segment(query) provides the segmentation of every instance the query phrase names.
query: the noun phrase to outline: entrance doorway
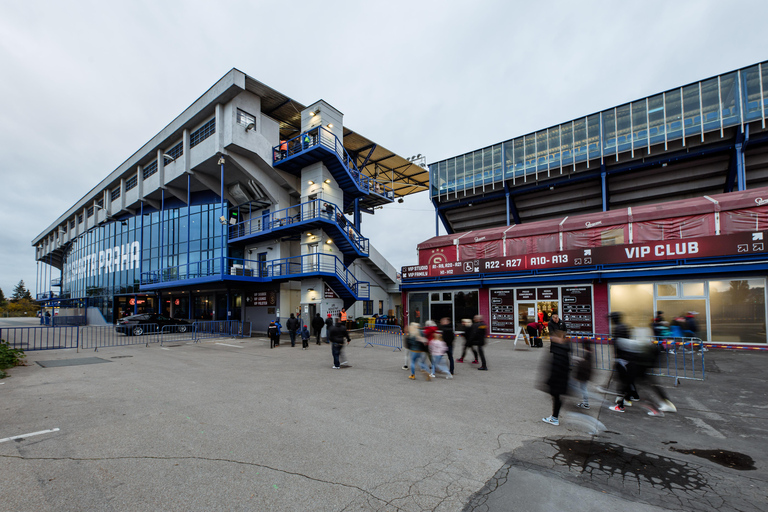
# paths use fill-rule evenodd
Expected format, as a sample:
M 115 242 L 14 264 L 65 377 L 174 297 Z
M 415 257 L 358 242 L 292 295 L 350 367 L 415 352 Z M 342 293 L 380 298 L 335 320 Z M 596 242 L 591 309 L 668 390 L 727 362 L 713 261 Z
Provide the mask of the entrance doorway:
M 542 323 L 542 333 L 548 333 L 547 324 L 553 314 L 559 314 L 559 301 L 537 301 L 535 302 L 518 302 L 518 314 L 519 326 L 524 328 L 528 323 L 537 322 Z

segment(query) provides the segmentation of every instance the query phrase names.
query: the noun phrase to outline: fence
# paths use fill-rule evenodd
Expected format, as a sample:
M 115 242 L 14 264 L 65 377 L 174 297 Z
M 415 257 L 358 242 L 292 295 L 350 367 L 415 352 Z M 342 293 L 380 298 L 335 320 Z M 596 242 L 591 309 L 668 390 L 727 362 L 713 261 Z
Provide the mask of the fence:
M 0 328 L 0 339 L 6 340 L 11 348 L 17 348 L 27 351 L 76 348 L 74 349 L 92 349 L 143 344 L 158 343 L 162 346 L 166 342 L 195 341 L 226 336 L 237 337 L 251 337 L 251 323 L 236 321 L 197 321 L 192 324 L 167 326 L 160 327 L 156 324 L 141 324 L 122 327 L 118 325 L 100 326 L 72 326 L 20 327 Z
M 402 350 L 403 344 L 403 333 L 401 327 L 396 325 L 376 325 L 373 327 L 366 325 L 364 327 L 364 339 L 365 343 L 364 347 L 376 345 L 390 347 L 394 350 Z
M 679 338 L 653 337 L 648 340 L 658 346 L 658 359 L 652 371 L 647 373 L 655 376 L 672 377 L 677 379 L 704 380 L 706 375 L 705 366 L 705 349 L 701 339 L 688 337 Z M 612 339 L 609 335 L 599 334 L 592 334 L 588 335 L 575 335 L 571 337 L 574 356 L 584 356 L 584 342 L 589 340 L 593 348 L 593 368 L 604 370 L 614 370 Z

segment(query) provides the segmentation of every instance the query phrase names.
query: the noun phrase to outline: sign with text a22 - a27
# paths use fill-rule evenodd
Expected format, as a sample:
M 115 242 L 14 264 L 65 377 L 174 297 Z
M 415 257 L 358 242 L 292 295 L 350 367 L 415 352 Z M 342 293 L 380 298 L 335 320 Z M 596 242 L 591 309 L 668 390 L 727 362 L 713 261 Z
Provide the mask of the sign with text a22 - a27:
M 425 265 L 403 267 L 402 272 L 403 279 L 412 279 L 424 277 L 445 277 L 455 275 L 504 272 L 539 269 L 635 263 L 739 255 L 761 254 L 768 251 L 763 232 L 746 232 L 734 234 L 663 241 L 568 250 L 559 252 L 541 253 Z

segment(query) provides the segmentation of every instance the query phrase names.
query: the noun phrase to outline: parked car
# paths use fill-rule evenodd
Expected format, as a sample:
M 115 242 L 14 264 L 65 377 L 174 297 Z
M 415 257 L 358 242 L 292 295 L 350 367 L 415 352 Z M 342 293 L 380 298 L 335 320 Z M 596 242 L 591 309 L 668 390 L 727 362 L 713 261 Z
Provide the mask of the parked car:
M 148 313 L 125 317 L 119 320 L 115 327 L 116 331 L 128 335 L 141 335 L 148 332 L 160 332 L 166 326 L 165 332 L 178 332 L 183 333 L 190 329 L 193 322 L 192 320 L 171 318 L 155 313 Z

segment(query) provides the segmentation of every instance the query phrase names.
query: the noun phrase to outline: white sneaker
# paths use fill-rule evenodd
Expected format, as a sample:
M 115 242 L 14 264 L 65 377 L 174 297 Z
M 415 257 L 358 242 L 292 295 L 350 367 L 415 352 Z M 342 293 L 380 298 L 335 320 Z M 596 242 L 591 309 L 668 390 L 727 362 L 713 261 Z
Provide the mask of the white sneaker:
M 541 420 L 544 422 L 555 426 L 559 426 L 559 419 L 551 416 L 550 417 L 544 418 Z
M 449 373 L 446 375 L 446 379 L 452 379 L 453 377 L 453 375 Z
M 340 369 L 340 367 L 336 366 L 332 366 L 332 369 Z
M 665 402 L 660 403 L 658 407 L 658 411 L 663 412 L 677 412 L 677 410 L 675 406 L 668 400 L 663 401 Z
M 435 378 L 435 375 L 430 373 L 429 376 L 431 378 Z

